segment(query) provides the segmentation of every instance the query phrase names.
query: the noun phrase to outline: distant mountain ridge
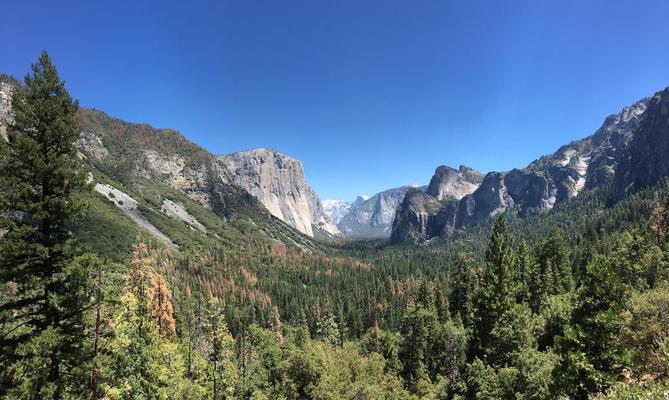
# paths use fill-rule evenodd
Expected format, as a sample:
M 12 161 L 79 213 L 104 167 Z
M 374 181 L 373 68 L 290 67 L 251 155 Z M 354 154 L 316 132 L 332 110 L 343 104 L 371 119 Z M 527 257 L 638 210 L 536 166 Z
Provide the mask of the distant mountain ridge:
M 613 184 L 619 198 L 627 193 L 650 185 L 669 175 L 669 142 L 669 122 L 667 118 L 669 87 L 650 98 L 643 99 L 606 118 L 602 126 L 592 135 L 563 146 L 551 155 L 543 156 L 524 168 L 503 172 L 491 172 L 486 175 L 478 188 L 458 201 L 440 199 L 437 192 L 421 193 L 409 193 L 398 208 L 392 234 L 392 242 L 425 241 L 435 237 L 448 236 L 454 231 L 474 224 L 508 210 L 514 210 L 522 216 L 553 208 L 555 204 L 566 201 L 579 195 L 582 191 Z
M 370 198 L 365 195 L 358 195 L 355 201 L 340 200 L 332 199 L 328 199 L 321 201 L 325 212 L 329 217 L 332 223 L 338 225 L 341 221 L 350 211 L 352 207 L 356 207 L 364 202 Z
M 235 248 L 246 246 L 241 238 L 249 235 L 259 242 L 266 241 L 266 246 L 284 244 L 312 252 L 320 246 L 272 215 L 260 201 L 236 183 L 226 166 L 206 150 L 191 142 L 175 130 L 155 128 L 147 124 L 125 122 L 94 109 L 80 108 L 76 115 L 81 132 L 76 145 L 94 191 L 89 195 L 93 210 L 89 213 L 91 221 L 83 223 L 78 228 L 99 247 L 110 246 L 105 250 L 99 249 L 105 256 L 122 257 L 112 249 L 122 247 L 127 251 L 139 233 L 148 234 L 172 249 L 189 248 L 196 243 Z M 4 134 L 3 120 L 11 120 L 11 93 L 20 83 L 0 74 L 0 134 Z M 118 229 L 125 229 L 126 235 L 118 235 Z M 313 198 L 315 194 L 310 189 L 305 192 Z M 127 246 L 121 246 L 119 240 L 125 241 Z
M 343 216 L 338 226 L 343 235 L 347 237 L 358 238 L 365 238 L 388 237 L 390 234 L 390 228 L 394 219 L 397 206 L 399 205 L 410 186 L 404 186 L 397 188 L 389 189 L 374 195 L 362 202 L 358 202 L 352 206 L 347 214 Z
M 97 192 L 167 245 L 179 245 L 145 215 L 147 204 L 155 211 L 181 221 L 196 231 L 207 234 L 207 227 L 187 210 L 186 204 L 158 193 L 153 200 L 147 193 L 154 191 L 175 190 L 185 195 L 187 199 L 225 219 L 241 216 L 272 216 L 284 222 L 277 231 L 294 241 L 296 237 L 284 231 L 285 223 L 306 236 L 331 237 L 341 234 L 355 238 L 390 236 L 394 243 L 422 241 L 445 236 L 506 211 L 512 211 L 524 216 L 550 209 L 557 204 L 574 198 L 584 191 L 608 185 L 613 188 L 614 200 L 669 177 L 669 87 L 608 117 L 594 134 L 560 147 L 555 153 L 541 157 L 524 168 L 482 175 L 467 167 L 439 167 L 426 187 L 414 188 L 407 186 L 385 190 L 363 201 L 322 202 L 304 179 L 304 171 L 301 161 L 265 148 L 216 157 L 175 131 L 125 122 L 93 109 L 81 109 L 77 115 L 82 131 L 77 144 L 82 158 L 91 171 Z M 11 89 L 20 83 L 0 78 L 0 119 L 11 119 Z M 4 135 L 4 126 L 0 125 L 0 135 Z
M 436 171 L 428 186 L 413 186 L 409 185 L 386 190 L 378 193 L 361 203 L 360 198 L 354 203 L 348 202 L 343 216 L 339 216 L 337 225 L 342 234 L 347 237 L 358 238 L 377 238 L 390 237 L 398 209 L 408 192 L 425 193 L 441 201 L 448 199 L 459 199 L 475 190 L 483 179 L 482 175 L 473 169 L 465 166 L 460 166 L 458 170 L 447 166 L 439 166 Z M 344 203 L 336 203 L 341 204 L 344 208 Z M 332 219 L 334 214 L 330 214 Z

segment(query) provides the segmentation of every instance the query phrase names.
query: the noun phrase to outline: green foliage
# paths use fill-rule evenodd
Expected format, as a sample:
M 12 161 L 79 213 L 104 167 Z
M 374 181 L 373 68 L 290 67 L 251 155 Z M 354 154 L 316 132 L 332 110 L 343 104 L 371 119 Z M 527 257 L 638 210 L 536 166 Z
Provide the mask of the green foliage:
M 83 212 L 79 194 L 85 189 L 84 172 L 78 162 L 74 142 L 79 134 L 74 116 L 79 104 L 70 97 L 46 51 L 32 67 L 32 74 L 25 77 L 25 86 L 14 89 L 12 97 L 14 120 L 8 125 L 7 142 L 0 140 L 0 188 L 0 230 L 6 231 L 0 239 L 0 284 L 11 289 L 7 295 L 0 297 L 0 361 L 2 365 L 0 395 L 7 394 L 10 398 L 43 397 L 59 399 L 81 390 L 81 368 L 87 357 L 81 344 L 84 338 L 83 312 L 90 299 L 88 280 L 89 269 L 99 262 L 94 255 L 85 255 L 70 235 L 68 225 Z
M 668 181 L 612 203 L 607 186 L 587 191 L 547 212 L 521 216 L 512 213 L 457 232 L 445 240 L 420 247 L 389 246 L 381 240 L 327 245 L 301 235 L 267 214 L 247 192 L 219 180 L 205 187 L 176 189 L 158 171 L 138 175 L 136 166 L 146 161 L 147 151 L 184 160 L 184 168 L 208 174 L 216 172 L 215 158 L 176 132 L 116 120 L 96 110 L 81 110 L 74 121 L 75 107 L 45 54 L 22 86 L 15 83 L 15 121 L 9 130 L 9 143 L 1 141 L 0 212 L 3 234 L 0 240 L 0 336 L 1 344 L 0 397 L 9 398 L 206 399 L 464 399 L 655 398 L 666 391 L 669 368 L 669 312 L 667 218 Z M 170 249 L 160 243 L 138 244 L 146 233 L 108 200 L 85 189 L 83 163 L 96 182 L 113 185 L 137 200 L 139 214 L 178 245 Z M 80 129 L 101 135 L 108 156 L 79 158 L 73 144 Z M 180 204 L 206 228 L 206 233 L 172 217 L 162 209 L 164 199 Z M 110 264 L 81 250 L 70 231 L 97 253 L 124 264 Z M 190 189 L 211 197 L 208 210 L 188 195 Z
M 629 349 L 625 348 L 617 338 L 622 322 L 622 314 L 631 289 L 625 285 L 622 278 L 610 265 L 606 258 L 599 256 L 589 263 L 578 292 L 578 296 L 571 323 L 565 328 L 564 335 L 557 338 L 557 346 L 563 356 L 558 373 L 558 385 L 570 395 L 579 398 L 587 398 L 588 393 L 602 392 L 616 380 L 629 360 Z
M 477 343 L 476 355 L 492 354 L 495 350 L 493 340 L 491 335 L 497 321 L 511 309 L 515 301 L 515 274 L 516 260 L 511 237 L 506 228 L 504 217 L 499 217 L 495 225 L 486 253 L 486 265 L 482 278 L 481 286 L 476 301 L 476 321 L 475 332 Z
M 549 231 L 548 237 L 539 243 L 536 250 L 536 265 L 528 275 L 530 285 L 529 290 L 530 294 L 529 299 L 530 304 L 535 312 L 539 312 L 541 303 L 546 296 L 554 295 L 568 292 L 572 290 L 574 286 L 572 270 L 570 263 L 570 254 L 568 245 L 560 233 L 555 228 Z
M 624 319 L 620 337 L 625 346 L 632 351 L 632 362 L 628 367 L 627 372 L 631 379 L 640 380 L 657 377 L 665 377 L 669 375 L 669 287 L 665 286 L 634 295 L 631 300 L 629 308 L 623 315 Z

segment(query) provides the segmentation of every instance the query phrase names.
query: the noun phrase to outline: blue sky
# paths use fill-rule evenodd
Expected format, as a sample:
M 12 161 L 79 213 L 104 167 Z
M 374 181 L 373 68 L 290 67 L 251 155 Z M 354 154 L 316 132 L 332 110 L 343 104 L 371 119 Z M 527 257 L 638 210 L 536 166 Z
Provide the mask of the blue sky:
M 321 0 L 155 1 L 11 1 L 3 2 L 0 29 L 0 71 L 22 77 L 43 48 L 49 51 L 73 95 L 86 107 L 100 108 L 116 118 L 176 129 L 214 154 L 269 146 L 304 161 L 307 179 L 322 197 L 352 199 L 357 193 L 371 193 L 409 183 L 427 183 L 438 164 L 466 164 L 484 172 L 522 166 L 572 140 L 594 133 L 607 115 L 669 84 L 669 1 L 538 1 Z

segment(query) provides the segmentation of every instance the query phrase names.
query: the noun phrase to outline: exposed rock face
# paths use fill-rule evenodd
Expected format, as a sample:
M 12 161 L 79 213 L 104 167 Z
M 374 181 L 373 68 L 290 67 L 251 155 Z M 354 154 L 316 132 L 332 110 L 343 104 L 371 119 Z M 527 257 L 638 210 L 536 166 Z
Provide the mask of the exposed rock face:
M 424 241 L 436 236 L 449 233 L 456 224 L 458 201 L 465 196 L 477 190 L 483 179 L 481 174 L 469 167 L 460 166 L 458 170 L 444 165 L 437 168 L 425 192 L 409 190 L 397 210 L 392 229 L 391 239 L 395 242 L 410 241 Z M 491 197 L 500 196 L 500 186 L 490 192 L 486 191 Z M 494 179 L 489 179 L 488 184 L 494 184 Z M 478 212 L 472 209 L 471 213 Z M 499 201 L 505 201 L 504 197 Z
M 76 144 L 79 150 L 87 159 L 106 171 L 113 173 L 115 179 L 126 185 L 142 186 L 146 183 L 165 185 L 183 192 L 204 207 L 211 209 L 222 206 L 227 195 L 238 192 L 236 188 L 231 187 L 227 171 L 217 162 L 215 157 L 200 147 L 188 141 L 178 132 L 167 129 L 157 129 L 144 124 L 135 124 L 112 118 L 100 111 L 88 109 L 80 109 L 77 115 L 83 131 Z M 216 209 L 223 216 L 229 216 L 230 210 Z
M 646 111 L 641 115 L 638 130 L 629 146 L 625 150 L 616 173 L 614 186 L 616 198 L 620 198 L 626 194 L 655 184 L 665 178 L 669 177 L 669 87 L 664 90 L 655 94 L 648 102 Z
M 395 242 L 416 241 L 424 241 L 435 235 L 433 230 L 435 227 L 433 220 L 443 205 L 437 198 L 422 191 L 414 189 L 410 189 L 406 194 L 401 204 L 397 209 L 396 216 L 392 229 L 391 241 Z
M 460 166 L 458 170 L 452 168 L 444 165 L 437 168 L 427 188 L 426 193 L 434 197 L 438 200 L 444 200 L 448 198 L 453 198 L 458 200 L 468 194 L 472 193 L 478 186 L 482 180 L 483 176 L 469 167 L 464 166 Z
M 427 223 L 427 219 L 419 216 L 424 214 L 425 207 L 428 203 L 433 205 L 435 199 L 440 205 L 452 200 L 458 200 L 476 189 L 484 177 L 470 167 L 460 166 L 458 170 L 447 166 L 439 166 L 427 187 L 419 187 L 405 186 L 384 191 L 373 196 L 361 204 L 351 206 L 348 212 L 337 225 L 344 236 L 353 237 L 387 237 L 391 235 L 398 210 L 401 204 L 411 208 L 402 211 L 402 215 L 408 217 L 414 222 Z M 429 236 L 425 227 L 418 227 L 403 235 L 409 238 L 420 238 Z M 417 201 L 421 204 L 411 204 L 411 201 L 404 201 L 409 192 L 413 193 L 409 198 Z M 431 206 L 427 208 L 435 212 L 440 208 Z M 403 220 L 402 225 L 407 226 Z M 432 198 L 429 202 L 427 198 Z
M 361 238 L 386 237 L 390 235 L 392 226 L 397 208 L 402 201 L 410 186 L 402 186 L 404 187 L 394 188 L 378 193 L 367 199 L 358 197 L 347 213 L 337 225 L 344 236 Z
M 97 160 L 103 160 L 109 153 L 105 147 L 99 135 L 93 132 L 83 131 L 80 136 L 76 143 L 77 147 L 80 152 L 85 152 L 92 156 Z
M 551 155 L 541 157 L 525 168 L 504 172 L 492 172 L 486 175 L 479 187 L 471 193 L 466 195 L 455 205 L 451 203 L 445 204 L 429 219 L 429 226 L 416 228 L 410 223 L 417 218 L 411 217 L 408 221 L 397 221 L 396 228 L 407 232 L 392 233 L 395 241 L 410 240 L 427 240 L 435 236 L 448 235 L 456 229 L 471 225 L 515 207 L 522 216 L 552 208 L 555 204 L 576 197 L 583 189 L 590 189 L 613 182 L 617 170 L 620 178 L 616 177 L 617 185 L 624 188 L 631 185 L 637 187 L 650 184 L 669 174 L 669 163 L 665 163 L 666 170 L 657 169 L 669 152 L 666 115 L 661 112 L 666 109 L 666 95 L 658 94 L 652 100 L 644 99 L 624 109 L 618 114 L 607 117 L 603 125 L 591 136 L 564 146 Z M 452 182 L 453 169 L 438 169 L 432 181 L 441 182 Z M 636 171 L 631 174 L 636 177 L 634 182 L 621 177 L 630 169 L 649 172 L 653 177 L 644 178 Z M 448 186 L 431 183 L 428 193 L 436 199 L 445 197 L 438 188 Z M 398 218 L 408 215 L 404 210 L 398 210 Z M 656 138 L 643 145 L 643 139 L 651 137 Z M 652 153 L 656 155 L 655 159 L 645 156 Z M 417 230 L 424 233 L 420 235 L 411 234 Z M 650 109 L 655 117 L 649 118 Z M 623 154 L 629 154 L 628 159 L 623 158 Z
M 114 203 L 117 208 L 148 232 L 170 247 L 178 247 L 172 239 L 162 232 L 143 215 L 144 211 L 153 211 L 184 222 L 194 230 L 209 235 L 209 230 L 185 209 L 186 203 L 171 199 L 175 191 L 179 191 L 201 205 L 210 209 L 224 220 L 241 218 L 245 223 L 250 222 L 270 238 L 312 251 L 314 243 L 296 233 L 285 224 L 275 220 L 264 206 L 244 189 L 233 183 L 225 166 L 214 156 L 202 148 L 189 141 L 175 130 L 155 128 L 147 124 L 130 123 L 109 116 L 101 111 L 83 108 L 78 111 L 76 116 L 82 132 L 76 143 L 80 158 L 89 172 L 89 183 L 93 183 L 100 175 L 109 182 L 95 184 L 95 190 Z M 21 83 L 0 73 L 0 117 L 11 116 L 10 99 L 11 91 Z
M 168 199 L 163 199 L 162 206 L 162 211 L 169 215 L 173 218 L 180 220 L 184 222 L 190 226 L 199 230 L 204 233 L 208 232 L 207 231 L 206 227 L 200 223 L 197 219 L 187 212 L 187 210 L 180 204 Z
M 330 235 L 339 235 L 339 231 L 335 225 L 330 222 L 317 195 L 305 180 L 302 162 L 270 149 L 261 148 L 253 150 L 240 152 L 218 157 L 219 162 L 230 172 L 233 182 L 245 189 L 256 198 L 269 210 L 271 214 L 284 221 L 301 232 L 311 236 L 318 232 Z
M 132 197 L 108 184 L 102 184 L 98 183 L 94 185 L 94 190 L 103 195 L 125 214 L 159 240 L 170 247 L 175 248 L 177 247 L 168 236 L 162 232 L 145 218 L 139 210 L 137 201 Z
M 5 122 L 11 122 L 11 102 L 12 88 L 9 84 L 4 82 L 0 82 L 0 138 L 6 138 L 7 136 Z

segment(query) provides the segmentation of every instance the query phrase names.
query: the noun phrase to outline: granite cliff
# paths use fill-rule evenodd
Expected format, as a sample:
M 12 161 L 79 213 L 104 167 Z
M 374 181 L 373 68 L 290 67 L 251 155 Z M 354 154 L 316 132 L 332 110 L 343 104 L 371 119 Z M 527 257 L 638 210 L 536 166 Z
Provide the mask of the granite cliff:
M 320 235 L 339 236 L 339 229 L 329 220 L 317 195 L 305 180 L 302 162 L 279 152 L 265 148 L 256 149 L 219 156 L 218 161 L 230 174 L 232 181 L 255 197 L 276 217 L 284 221 L 299 231 L 310 236 Z

